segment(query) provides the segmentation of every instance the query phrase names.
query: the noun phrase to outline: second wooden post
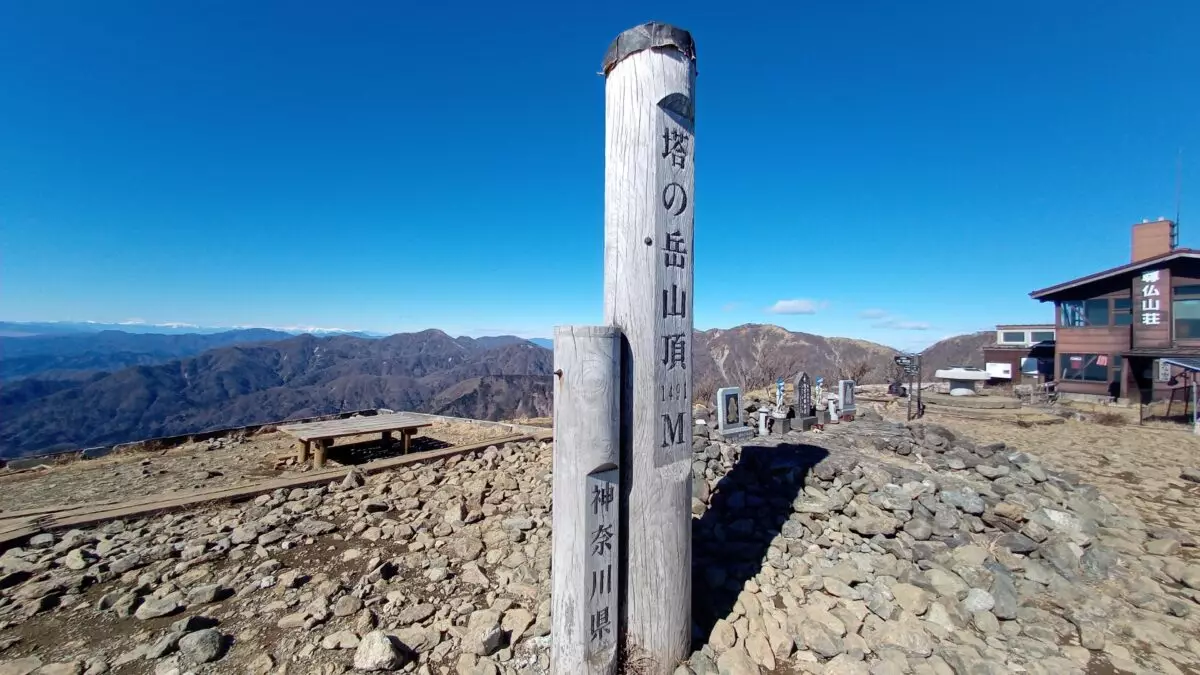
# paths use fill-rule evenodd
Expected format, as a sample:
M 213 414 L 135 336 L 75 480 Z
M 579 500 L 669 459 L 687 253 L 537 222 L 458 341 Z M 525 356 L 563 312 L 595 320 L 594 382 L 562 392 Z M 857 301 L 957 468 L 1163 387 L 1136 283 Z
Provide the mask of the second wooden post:
M 558 326 L 554 335 L 554 402 L 552 612 L 551 669 L 552 675 L 614 675 L 617 669 L 619 626 L 620 525 L 619 520 L 619 383 L 620 331 L 610 326 Z
M 628 660 L 648 675 L 668 675 L 689 655 L 691 632 L 691 507 L 693 278 L 694 124 L 695 47 L 689 32 L 666 24 L 648 23 L 621 33 L 611 45 L 602 66 L 606 79 L 605 199 L 605 323 L 622 329 L 621 466 L 623 555 L 627 566 L 622 570 L 624 647 Z

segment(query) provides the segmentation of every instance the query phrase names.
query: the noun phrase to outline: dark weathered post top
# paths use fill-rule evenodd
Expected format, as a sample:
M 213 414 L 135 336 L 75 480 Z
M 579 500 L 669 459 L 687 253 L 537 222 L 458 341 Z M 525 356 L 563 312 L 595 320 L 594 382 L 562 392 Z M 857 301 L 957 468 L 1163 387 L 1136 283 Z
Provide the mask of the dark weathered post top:
M 658 22 L 647 22 L 647 23 L 628 29 L 616 37 L 610 45 L 605 55 L 603 63 L 603 73 L 607 76 L 616 64 L 634 53 L 648 49 L 669 47 L 677 50 L 695 62 L 696 56 L 695 44 L 689 31 L 671 25 Z

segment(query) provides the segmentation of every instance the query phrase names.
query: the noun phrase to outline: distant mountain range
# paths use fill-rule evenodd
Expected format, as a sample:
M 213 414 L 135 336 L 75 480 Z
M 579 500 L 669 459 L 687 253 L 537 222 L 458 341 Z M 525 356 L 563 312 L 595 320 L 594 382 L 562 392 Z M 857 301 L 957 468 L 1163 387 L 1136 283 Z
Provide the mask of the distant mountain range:
M 306 335 L 283 340 L 222 347 L 156 365 L 138 365 L 113 372 L 24 378 L 0 387 L 4 421 L 0 431 L 0 456 L 83 447 L 352 410 L 383 407 L 485 419 L 549 414 L 552 395 L 551 352 L 518 338 L 454 338 L 434 330 L 375 339 L 342 336 L 322 338 Z
M 293 336 L 284 332 L 262 329 L 249 329 L 210 334 L 142 334 L 111 330 L 40 335 L 25 337 L 0 337 L 0 380 L 5 382 L 36 375 L 46 377 L 77 372 L 111 371 L 138 365 L 153 365 L 188 356 L 199 354 L 210 349 L 238 344 L 283 340 Z
M 548 416 L 551 412 L 553 359 L 548 340 L 528 340 L 511 336 L 453 338 L 438 330 L 381 337 L 290 335 L 279 331 L 252 329 L 210 334 L 137 334 L 111 330 L 0 339 L 0 419 L 0 457 L 85 447 L 367 408 L 390 408 L 483 419 Z M 742 385 L 757 389 L 802 370 L 830 381 L 849 376 L 863 383 L 885 381 L 892 371 L 895 349 L 865 341 L 790 332 L 776 326 L 751 324 L 696 333 L 693 353 L 694 399 L 710 400 L 719 386 Z M 958 338 L 950 355 L 957 359 L 975 347 Z M 926 358 L 925 370 L 945 365 Z M 941 342 L 926 351 L 934 356 Z
M 118 323 L 80 322 L 63 321 L 59 322 L 20 322 L 0 321 L 0 337 L 20 337 L 85 334 L 109 331 L 117 331 L 134 334 L 184 335 L 188 334 L 203 335 L 246 330 L 269 330 L 289 335 L 309 334 L 318 336 L 335 335 L 350 335 L 358 337 L 382 337 L 387 334 L 364 331 L 356 331 L 333 328 L 309 327 L 298 326 L 279 328 L 247 327 L 207 327 L 184 323 L 152 324 L 136 321 Z

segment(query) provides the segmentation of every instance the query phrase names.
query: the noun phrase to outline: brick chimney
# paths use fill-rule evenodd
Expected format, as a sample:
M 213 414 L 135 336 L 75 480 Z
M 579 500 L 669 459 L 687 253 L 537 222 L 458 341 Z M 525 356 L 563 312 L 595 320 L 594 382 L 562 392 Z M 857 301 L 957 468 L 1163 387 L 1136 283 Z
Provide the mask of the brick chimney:
M 1154 221 L 1146 221 L 1132 226 L 1132 253 L 1131 262 L 1137 262 L 1169 253 L 1176 247 L 1176 224 L 1169 220 L 1162 218 Z

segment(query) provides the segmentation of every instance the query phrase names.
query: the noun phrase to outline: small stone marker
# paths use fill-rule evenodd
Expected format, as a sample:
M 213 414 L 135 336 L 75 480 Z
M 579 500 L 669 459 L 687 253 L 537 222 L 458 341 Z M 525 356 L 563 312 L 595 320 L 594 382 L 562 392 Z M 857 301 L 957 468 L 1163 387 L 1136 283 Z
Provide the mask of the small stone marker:
M 741 401 L 741 389 L 737 387 L 728 387 L 717 390 L 717 403 L 718 431 L 720 435 L 729 440 L 748 437 L 753 431 L 744 422 Z
M 838 400 L 840 416 L 844 419 L 852 419 L 856 413 L 855 394 L 855 389 L 856 383 L 852 380 L 839 380 Z

